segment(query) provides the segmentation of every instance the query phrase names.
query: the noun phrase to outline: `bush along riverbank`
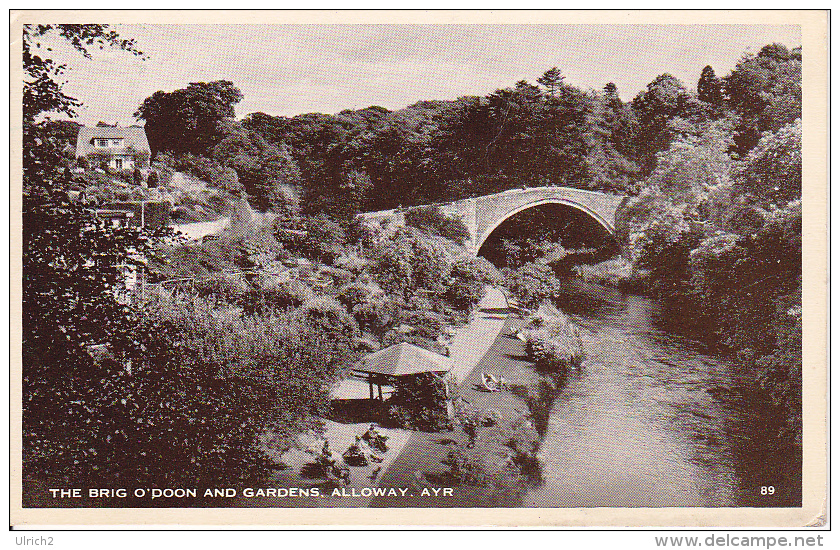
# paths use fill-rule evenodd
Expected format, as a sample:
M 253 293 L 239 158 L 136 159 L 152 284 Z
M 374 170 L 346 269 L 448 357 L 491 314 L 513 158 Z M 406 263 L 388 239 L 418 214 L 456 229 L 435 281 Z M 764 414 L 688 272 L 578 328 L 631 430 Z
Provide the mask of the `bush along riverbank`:
M 499 364 L 499 370 L 511 373 L 512 382 L 500 381 L 503 391 L 487 395 L 500 395 L 499 399 L 487 401 L 498 408 L 481 407 L 482 402 L 465 400 L 463 388 L 455 388 L 456 422 L 466 436 L 449 454 L 446 460 L 451 481 L 460 485 L 463 490 L 476 489 L 473 499 L 476 506 L 518 506 L 529 489 L 538 486 L 543 482 L 539 448 L 546 434 L 552 407 L 569 376 L 579 371 L 584 357 L 584 351 L 577 327 L 562 312 L 546 301 L 534 312 L 522 312 L 521 321 L 507 325 L 516 329 L 510 334 L 499 335 L 508 342 L 503 352 L 510 352 L 515 342 L 517 353 L 500 353 L 498 359 L 511 361 L 510 370 Z

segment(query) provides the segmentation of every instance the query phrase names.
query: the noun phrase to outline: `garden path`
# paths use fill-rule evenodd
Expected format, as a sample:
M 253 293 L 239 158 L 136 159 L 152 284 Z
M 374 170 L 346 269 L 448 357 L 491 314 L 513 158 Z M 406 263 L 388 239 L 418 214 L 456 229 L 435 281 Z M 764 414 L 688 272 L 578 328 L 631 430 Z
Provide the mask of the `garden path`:
M 453 366 L 450 372 L 457 382 L 462 382 L 466 379 L 493 344 L 503 327 L 509 314 L 507 300 L 503 292 L 498 288 L 488 286 L 485 295 L 479 303 L 472 320 L 467 324 L 457 330 L 449 346 L 450 356 L 453 362 Z

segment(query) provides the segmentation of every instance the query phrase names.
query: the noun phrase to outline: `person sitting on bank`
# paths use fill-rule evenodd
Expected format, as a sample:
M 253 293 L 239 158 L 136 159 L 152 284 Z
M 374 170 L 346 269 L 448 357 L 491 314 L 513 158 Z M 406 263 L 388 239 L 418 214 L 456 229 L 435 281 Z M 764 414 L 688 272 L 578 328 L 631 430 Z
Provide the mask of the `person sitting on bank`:
M 376 430 L 375 424 L 370 424 L 368 430 L 362 435 L 362 439 L 366 442 L 375 450 L 382 452 L 387 452 L 388 448 L 386 442 L 389 438 L 381 434 Z
M 490 392 L 494 392 L 499 390 L 498 385 L 498 380 L 491 374 L 484 372 L 482 374 L 482 380 L 481 387 L 486 391 Z
M 328 463 L 333 463 L 334 461 L 333 454 L 330 448 L 328 441 L 325 441 L 320 454 L 318 457 L 320 461 L 321 460 Z
M 356 440 L 356 445 L 368 460 L 371 462 L 380 463 L 384 459 L 379 456 L 379 452 L 375 449 L 363 439 L 357 435 Z
M 360 437 L 356 435 L 356 440 L 342 455 L 345 462 L 352 466 L 367 466 L 369 463 L 368 458 L 362 448 L 362 441 Z M 367 447 L 367 443 L 363 445 Z

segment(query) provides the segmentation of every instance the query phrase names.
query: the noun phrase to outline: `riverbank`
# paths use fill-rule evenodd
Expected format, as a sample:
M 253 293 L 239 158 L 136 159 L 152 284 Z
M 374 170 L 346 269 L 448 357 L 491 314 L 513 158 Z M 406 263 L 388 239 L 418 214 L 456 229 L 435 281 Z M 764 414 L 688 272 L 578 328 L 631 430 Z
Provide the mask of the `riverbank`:
M 497 414 L 500 422 L 521 417 L 528 414 L 528 405 L 520 395 L 511 391 L 495 392 L 478 390 L 483 372 L 505 377 L 511 387 L 533 388 L 538 386 L 541 378 L 525 355 L 524 343 L 512 335 L 522 325 L 522 320 L 508 309 L 495 315 L 504 315 L 505 319 L 488 349 L 459 384 L 459 395 L 474 409 L 485 414 Z M 444 462 L 450 452 L 456 445 L 466 443 L 468 437 L 459 426 L 453 432 L 433 433 L 413 432 L 408 442 L 380 483 L 381 487 L 419 487 L 425 483 L 432 486 L 451 486 L 450 482 L 436 483 L 448 478 L 449 468 Z M 454 487 L 453 496 L 386 496 L 374 497 L 370 502 L 370 507 L 472 507 L 489 506 L 487 487 L 458 486 Z M 479 428 L 474 448 L 480 449 L 486 443 L 485 439 L 490 433 L 487 429 Z
M 407 495 L 374 497 L 370 502 L 371 507 L 475 507 L 520 506 L 529 483 L 539 483 L 541 467 L 536 454 L 545 435 L 552 407 L 563 386 L 563 382 L 551 373 L 540 373 L 526 354 L 526 343 L 517 336 L 527 321 L 517 307 L 493 308 L 480 308 L 473 327 L 459 334 L 455 373 L 458 408 L 479 421 L 472 444 L 468 445 L 468 436 L 459 424 L 453 432 L 433 434 L 414 432 L 403 450 L 381 482 L 382 487 L 429 486 L 454 488 L 452 496 L 427 496 L 423 498 Z M 487 476 L 499 471 L 503 479 L 492 478 L 489 485 L 479 486 L 460 483 L 452 479 L 449 454 L 456 449 L 468 452 Z M 505 463 L 513 447 L 525 454 L 532 466 L 523 468 L 522 477 L 506 472 Z M 506 381 L 507 390 L 499 392 L 487 392 L 482 384 L 485 373 Z M 494 418 L 495 424 L 482 427 L 480 419 Z M 494 334 L 491 345 L 486 344 L 489 334 Z

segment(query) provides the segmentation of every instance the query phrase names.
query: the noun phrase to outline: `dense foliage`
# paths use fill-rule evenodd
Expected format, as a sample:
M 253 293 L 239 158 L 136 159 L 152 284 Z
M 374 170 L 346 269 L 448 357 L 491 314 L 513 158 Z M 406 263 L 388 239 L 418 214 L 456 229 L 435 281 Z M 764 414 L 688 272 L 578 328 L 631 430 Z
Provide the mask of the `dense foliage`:
M 577 327 L 567 316 L 546 304 L 534 315 L 529 318 L 523 333 L 526 343 L 525 349 L 527 357 L 533 362 L 539 371 L 563 378 L 571 371 L 580 367 L 584 354 L 583 344 Z
M 556 297 L 559 292 L 559 281 L 551 267 L 543 262 L 529 262 L 516 269 L 507 268 L 503 271 L 507 286 L 522 306 L 529 308 L 535 307 L 542 302 Z
M 432 206 L 428 207 L 417 207 L 408 209 L 405 213 L 405 224 L 447 238 L 456 242 L 461 243 L 469 239 L 470 235 L 469 231 L 460 218 L 444 214 L 438 207 Z
M 395 382 L 393 395 L 388 400 L 388 413 L 391 420 L 401 427 L 409 429 L 436 432 L 449 428 L 451 424 L 447 409 L 447 391 L 446 384 L 440 376 L 433 373 L 423 373 L 418 375 L 402 377 Z
M 489 427 L 485 417 L 474 410 L 458 411 L 458 420 L 471 441 L 459 445 L 449 453 L 444 462 L 449 468 L 449 474 L 454 482 L 467 487 L 478 487 L 482 489 L 480 501 L 483 506 L 521 506 L 521 500 L 530 487 L 538 486 L 542 479 L 538 460 L 535 455 L 539 446 L 540 437 L 531 421 L 525 416 L 495 419 Z
M 695 126 L 692 132 L 676 138 L 657 157 L 656 167 L 641 186 L 641 192 L 629 202 L 619 223 L 619 231 L 636 276 L 663 302 L 668 316 L 683 323 L 687 328 L 736 352 L 741 360 L 754 369 L 757 382 L 766 389 L 788 418 L 787 434 L 798 441 L 801 436 L 801 355 L 802 213 L 800 52 L 777 45 L 764 47 L 757 56 L 746 56 L 723 82 L 704 70 L 702 97 L 717 106 L 716 117 Z M 716 90 L 719 85 L 726 93 L 721 100 Z
M 235 117 L 234 106 L 242 100 L 244 96 L 230 81 L 216 81 L 208 83 L 192 83 L 186 88 L 168 92 L 159 91 L 148 98 L 138 108 L 135 115 L 138 119 L 145 121 L 145 130 L 153 154 L 162 151 L 169 151 L 176 154 L 182 153 L 205 154 L 217 143 L 221 140 L 222 130 L 221 125 L 226 121 Z

